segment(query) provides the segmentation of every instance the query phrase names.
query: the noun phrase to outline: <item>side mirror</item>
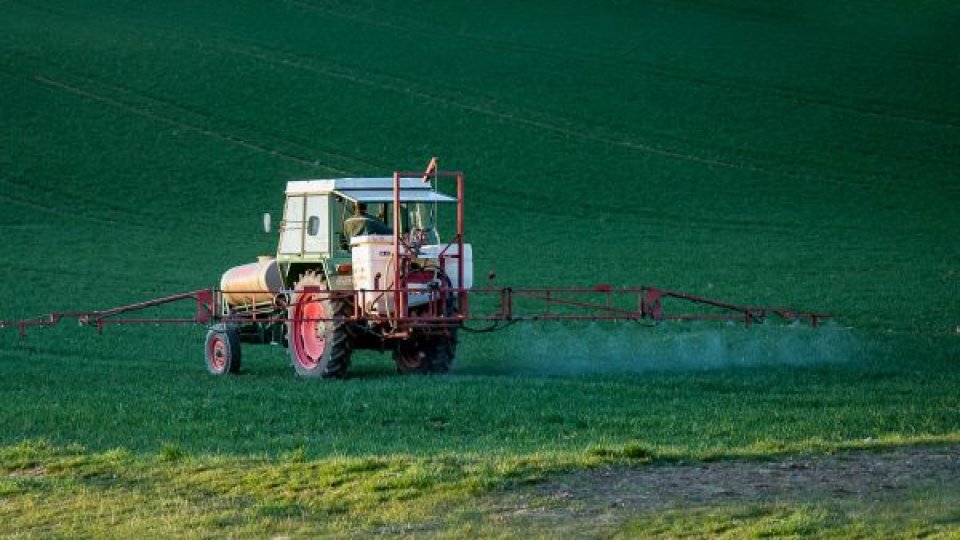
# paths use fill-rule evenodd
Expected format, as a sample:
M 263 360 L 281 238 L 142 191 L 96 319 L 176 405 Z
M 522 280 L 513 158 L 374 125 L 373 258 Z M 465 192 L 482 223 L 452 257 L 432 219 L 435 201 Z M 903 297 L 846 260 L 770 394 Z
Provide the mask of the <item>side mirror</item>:
M 319 232 L 319 218 L 316 216 L 311 216 L 308 221 L 307 233 L 311 236 L 316 236 Z
M 268 212 L 263 214 L 263 228 L 265 233 L 271 233 L 271 214 Z

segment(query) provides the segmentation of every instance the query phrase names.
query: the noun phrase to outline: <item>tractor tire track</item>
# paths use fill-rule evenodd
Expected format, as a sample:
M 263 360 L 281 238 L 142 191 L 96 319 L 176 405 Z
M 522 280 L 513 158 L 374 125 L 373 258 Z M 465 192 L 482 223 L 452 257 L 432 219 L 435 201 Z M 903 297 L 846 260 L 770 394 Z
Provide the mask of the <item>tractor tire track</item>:
M 102 219 L 80 214 L 74 213 L 52 206 L 40 204 L 34 201 L 23 199 L 8 195 L 0 195 L 0 201 L 5 203 L 27 208 L 50 215 L 69 220 L 79 220 L 114 227 L 118 225 L 124 225 L 136 227 L 143 227 L 142 225 L 131 222 L 122 222 L 115 220 Z
M 491 117 L 501 121 L 548 131 L 569 138 L 575 138 L 665 157 L 693 162 L 706 166 L 749 171 L 770 176 L 799 176 L 809 179 L 814 179 L 807 175 L 793 171 L 778 171 L 754 164 L 719 158 L 715 158 L 664 148 L 638 141 L 627 135 L 610 132 L 602 128 L 569 122 L 557 122 L 557 115 L 548 115 L 546 120 L 538 118 L 538 114 L 527 111 L 506 111 L 494 109 L 492 98 L 480 98 L 478 106 L 476 96 L 471 100 L 464 92 L 453 92 L 453 97 L 442 96 L 425 90 L 419 81 L 387 75 L 374 75 L 371 79 L 369 70 L 358 76 L 353 69 L 325 62 L 318 66 L 318 61 L 308 56 L 306 62 L 302 56 L 291 58 L 289 54 L 250 44 L 239 45 L 232 40 L 207 41 L 196 39 L 195 43 L 202 46 L 215 46 L 228 53 L 238 54 L 274 64 L 307 71 L 357 84 L 412 96 L 431 102 Z M 877 189 L 876 183 L 868 182 L 854 182 L 844 179 L 827 179 L 820 176 L 820 180 L 843 185 L 855 185 L 864 189 Z M 784 159 L 782 155 L 768 153 L 761 158 L 796 170 L 798 164 Z M 727 152 L 758 157 L 759 152 L 743 147 L 726 147 Z M 186 41 L 180 34 L 170 35 L 170 30 L 152 25 L 152 29 L 159 32 L 161 37 Z M 717 146 L 715 141 L 697 140 L 686 138 L 680 142 L 693 143 L 706 147 Z M 355 158 L 342 154 L 331 153 L 353 161 L 365 163 Z M 293 158 L 309 166 L 313 163 L 298 156 Z M 653 133 L 657 139 L 672 138 L 663 134 Z M 330 167 L 335 173 L 345 171 Z M 304 4 L 295 0 L 289 0 L 297 4 Z M 385 165 L 377 164 L 380 169 Z
M 223 40 L 216 42 L 197 40 L 200 45 L 217 47 L 228 53 L 244 55 L 262 61 L 291 68 L 309 71 L 313 73 L 379 89 L 414 96 L 423 100 L 491 117 L 501 121 L 551 132 L 564 137 L 590 141 L 655 155 L 697 163 L 709 167 L 717 167 L 747 171 L 775 177 L 791 176 L 846 185 L 855 185 L 863 189 L 878 189 L 877 184 L 870 182 L 852 182 L 848 179 L 819 177 L 815 179 L 808 174 L 796 171 L 797 165 L 775 154 L 769 154 L 764 158 L 794 170 L 773 169 L 753 163 L 711 157 L 659 147 L 636 140 L 628 135 L 613 133 L 597 126 L 579 125 L 569 121 L 556 121 L 560 117 L 547 115 L 546 119 L 540 118 L 538 114 L 520 110 L 498 110 L 491 99 L 473 97 L 461 92 L 449 97 L 426 91 L 419 81 L 386 75 L 357 74 L 355 70 L 326 62 L 319 64 L 313 58 L 293 57 L 253 45 L 240 46 L 233 42 Z M 741 147 L 728 147 L 727 151 L 756 157 L 757 152 Z M 249 140 L 207 129 L 207 133 L 249 144 Z M 717 146 L 713 141 L 686 139 L 702 146 Z M 285 154 L 306 165 L 316 164 L 301 157 Z M 272 151 L 267 145 L 258 144 L 259 151 Z M 189 128 L 203 132 L 204 128 L 191 123 Z M 338 154 L 352 160 L 356 158 Z M 175 121 L 169 117 L 165 117 L 167 121 Z
M 320 0 L 326 4 L 335 4 L 337 8 L 320 6 L 308 0 L 284 0 L 288 4 L 341 17 L 352 17 L 355 22 L 404 32 L 415 31 L 429 35 L 437 35 L 488 44 L 493 50 L 541 54 L 621 64 L 628 54 L 617 55 L 581 53 L 572 50 L 494 38 L 482 35 L 448 31 L 392 9 L 387 9 L 377 3 L 354 1 L 345 4 L 342 0 Z M 687 14 L 692 9 L 708 9 L 742 22 L 768 29 L 770 23 L 789 18 L 789 12 L 785 11 L 764 13 L 757 9 L 741 10 L 713 2 L 705 2 L 698 0 L 649 0 L 647 4 L 654 3 L 665 9 Z M 788 43 L 789 48 L 818 52 L 826 51 L 856 58 L 863 57 L 889 61 L 891 54 L 873 54 L 841 47 L 820 44 L 812 45 L 805 41 L 797 42 Z M 956 59 L 949 57 L 932 57 L 900 52 L 892 56 L 908 61 L 921 62 L 943 67 L 955 65 Z M 361 6 L 366 12 L 379 13 L 381 17 L 355 15 L 350 12 Z M 865 10 L 876 6 L 868 2 L 859 4 Z M 404 21 L 402 25 L 386 22 L 388 20 Z M 639 47 L 633 47 L 626 52 L 636 51 Z M 772 3 L 764 8 L 776 8 Z M 653 67 L 657 64 L 647 63 Z
M 374 77 L 389 79 L 387 83 L 371 83 L 372 79 L 351 72 L 351 68 L 322 61 L 323 67 L 316 66 L 317 59 L 310 57 L 293 60 L 283 57 L 283 52 L 244 42 L 245 47 L 254 48 L 253 52 L 226 45 L 225 51 L 249 55 L 259 59 L 310 71 L 355 83 L 414 96 L 448 106 L 493 117 L 499 120 L 555 132 L 566 137 L 574 136 L 591 139 L 597 142 L 653 154 L 700 163 L 704 165 L 738 169 L 768 174 L 764 167 L 728 159 L 707 157 L 691 153 L 668 149 L 658 146 L 637 141 L 630 136 L 613 132 L 609 129 L 586 125 L 575 121 L 555 122 L 556 116 L 547 115 L 547 120 L 537 120 L 538 113 L 527 111 L 496 111 L 490 104 L 497 102 L 494 98 L 483 96 L 469 96 L 462 92 L 452 92 L 456 97 L 449 98 L 424 90 L 420 81 L 384 74 L 374 74 Z M 716 142 L 703 139 L 685 138 L 647 130 L 657 140 L 671 139 L 679 143 L 693 143 L 703 147 L 713 146 L 726 152 L 750 156 L 781 165 L 797 168 L 801 164 L 780 154 L 733 146 L 717 146 Z M 924 163 L 929 162 L 940 163 L 951 166 L 960 166 L 960 162 L 937 158 L 923 159 L 908 155 L 895 155 L 839 145 L 833 145 L 838 150 L 874 158 L 891 159 L 898 162 Z M 377 21 L 377 25 L 406 30 L 410 28 Z M 288 3 L 300 5 L 305 3 L 299 0 L 288 0 Z M 872 186 L 872 183 L 862 182 L 861 186 Z M 607 62 L 612 59 L 599 56 Z M 431 82 L 431 88 L 436 88 L 436 84 Z M 902 179 L 890 177 L 896 182 Z
M 88 75 L 74 74 L 74 76 L 91 83 L 136 99 L 146 101 L 148 106 L 159 104 L 169 109 L 185 123 L 189 123 L 183 117 L 192 117 L 196 121 L 193 125 L 204 123 L 224 123 L 235 130 L 240 130 L 272 140 L 282 146 L 292 147 L 299 155 L 317 153 L 336 160 L 350 163 L 353 169 L 347 170 L 317 161 L 310 162 L 316 167 L 342 174 L 348 174 L 364 168 L 383 169 L 384 165 L 362 160 L 358 158 L 332 150 L 308 146 L 302 142 L 286 138 L 272 131 L 241 122 L 212 115 L 207 112 L 149 92 L 97 79 Z M 266 147 L 267 143 L 260 140 L 259 145 Z M 252 139 L 236 138 L 253 143 Z M 309 158 L 300 158 L 308 162 Z M 226 132 L 216 131 L 222 135 Z M 294 155 L 291 151 L 287 155 Z
M 147 212 L 142 210 L 132 211 L 122 207 L 111 204 L 103 199 L 92 198 L 82 191 L 67 189 L 60 183 L 53 183 L 43 186 L 43 193 L 36 193 L 36 197 L 30 196 L 27 200 L 50 198 L 51 194 L 55 195 L 61 200 L 69 200 L 73 208 L 85 206 L 91 211 L 106 211 L 113 215 L 117 216 L 117 219 L 105 221 L 115 224 L 124 223 L 140 227 L 147 226 L 142 220 Z M 30 74 L 13 71 L 0 62 L 0 75 L 13 79 L 36 83 Z M 13 190 L 37 191 L 27 182 L 16 182 L 0 177 L 0 184 L 6 185 Z M 88 216 L 83 212 L 64 212 L 72 216 Z M 89 218 L 99 220 L 98 222 L 104 221 L 102 218 Z
M 752 218 L 752 214 L 717 207 L 708 203 L 695 213 L 676 213 L 671 211 L 669 203 L 650 204 L 641 198 L 639 203 L 621 201 L 625 207 L 630 207 L 630 212 L 611 214 L 609 204 L 592 202 L 578 199 L 555 210 L 556 200 L 542 197 L 540 193 L 505 187 L 501 184 L 486 184 L 483 190 L 485 194 L 483 207 L 500 208 L 513 212 L 520 211 L 525 215 L 532 214 L 560 222 L 567 220 L 583 221 L 587 226 L 595 226 L 599 220 L 608 224 L 613 223 L 629 225 L 631 230 L 636 230 L 636 225 L 641 224 L 657 227 L 694 226 L 710 232 L 727 231 L 762 231 L 766 234 L 776 234 L 785 238 L 793 238 L 807 234 L 810 224 L 809 217 L 795 216 L 793 220 L 779 219 L 775 220 Z M 838 233 L 861 233 L 875 231 L 874 227 L 869 225 L 832 223 L 830 228 Z M 906 218 L 901 224 L 901 230 L 914 234 L 943 234 L 940 230 L 920 226 Z M 706 202 L 711 199 L 698 197 Z M 740 193 L 732 190 L 726 193 Z
M 874 101 L 873 107 L 866 107 L 843 102 L 835 96 L 796 89 L 776 84 L 742 80 L 711 74 L 709 78 L 676 70 L 665 69 L 654 62 L 644 61 L 629 57 L 630 50 L 618 58 L 602 55 L 581 53 L 550 47 L 499 40 L 485 36 L 455 32 L 424 26 L 418 22 L 409 20 L 407 25 L 394 24 L 382 19 L 373 19 L 321 6 L 302 0 L 284 0 L 288 4 L 297 6 L 307 11 L 312 11 L 368 25 L 409 33 L 415 32 L 483 43 L 500 50 L 529 54 L 546 55 L 587 64 L 600 64 L 620 68 L 626 64 L 639 67 L 641 72 L 658 77 L 728 90 L 736 90 L 762 94 L 767 97 L 772 94 L 791 103 L 800 103 L 864 115 L 947 128 L 960 128 L 960 120 L 942 121 L 941 117 L 954 115 L 939 111 L 915 110 L 913 114 L 891 112 L 887 109 L 904 107 Z
M 228 42 L 220 44 L 224 51 L 245 55 L 267 62 L 307 71 L 361 85 L 419 98 L 432 102 L 491 117 L 501 121 L 552 132 L 567 138 L 579 139 L 706 165 L 752 172 L 768 176 L 800 178 L 843 186 L 852 186 L 869 191 L 880 191 L 891 188 L 902 189 L 903 178 L 889 174 L 891 169 L 864 171 L 845 169 L 843 172 L 866 178 L 884 176 L 891 181 L 887 185 L 868 180 L 856 181 L 839 174 L 828 176 L 803 172 L 805 161 L 789 158 L 782 154 L 737 146 L 719 145 L 713 140 L 679 137 L 647 130 L 657 140 L 671 139 L 680 144 L 691 144 L 749 158 L 753 163 L 710 157 L 667 149 L 638 141 L 630 135 L 616 132 L 604 127 L 582 123 L 557 115 L 519 109 L 505 110 L 504 103 L 489 97 L 445 89 L 449 96 L 436 93 L 437 85 L 431 83 L 429 92 L 419 80 L 365 70 L 358 72 L 356 68 L 310 57 L 275 50 L 249 43 Z M 928 160 L 835 145 L 837 150 L 899 162 L 923 163 L 928 161 L 960 166 L 960 162 L 949 160 Z M 759 160 L 776 166 L 770 167 L 755 164 Z
M 679 224 L 698 227 L 715 232 L 753 230 L 778 234 L 784 237 L 793 237 L 803 223 L 782 221 L 776 222 L 731 218 L 728 213 L 720 212 L 710 215 L 677 214 L 663 209 L 644 207 L 632 207 L 629 214 L 609 214 L 610 204 L 592 203 L 580 201 L 575 205 L 554 209 L 549 204 L 537 204 L 537 193 L 505 189 L 495 185 L 487 185 L 483 187 L 487 195 L 501 194 L 506 196 L 493 198 L 484 201 L 484 207 L 498 208 L 511 212 L 521 211 L 525 215 L 534 215 L 558 222 L 581 221 L 586 225 L 596 226 L 598 216 L 602 216 L 606 227 L 615 222 L 627 226 L 634 231 L 639 223 L 656 227 L 673 227 Z M 511 203 L 506 201 L 525 201 Z
M 869 181 L 854 181 L 835 175 L 831 178 L 820 176 L 816 177 L 797 170 L 803 166 L 799 161 L 774 152 L 757 151 L 746 147 L 720 146 L 713 140 L 678 137 L 656 132 L 651 135 L 660 140 L 673 138 L 676 142 L 716 148 L 723 152 L 751 157 L 779 166 L 772 168 L 746 162 L 706 156 L 665 148 L 638 141 L 631 136 L 598 126 L 584 124 L 556 115 L 517 109 L 503 110 L 503 103 L 489 97 L 445 89 L 450 95 L 446 96 L 436 92 L 437 85 L 431 83 L 429 92 L 419 80 L 353 68 L 345 65 L 268 48 L 257 44 L 220 39 L 218 43 L 204 42 L 229 53 L 243 55 L 258 60 L 368 87 L 414 97 L 433 103 L 487 116 L 504 122 L 552 132 L 563 137 L 584 140 L 708 166 L 746 171 L 776 177 L 796 177 L 871 190 L 883 189 L 882 185 Z M 905 156 L 898 156 L 838 146 L 838 150 L 851 152 L 867 156 L 906 162 L 920 162 L 931 161 Z M 900 183 L 902 178 L 888 176 L 892 184 Z M 951 165 L 960 165 L 950 160 L 931 160 Z M 879 171 L 869 171 L 868 176 L 876 176 Z
M 798 169 L 798 164 L 778 154 L 768 152 L 762 157 L 759 152 L 743 147 L 727 147 L 726 151 L 766 160 L 782 168 L 774 168 L 745 162 L 709 157 L 658 147 L 632 139 L 629 135 L 610 132 L 602 127 L 578 124 L 565 119 L 552 123 L 550 115 L 544 120 L 539 113 L 517 109 L 511 110 L 497 110 L 493 99 L 473 98 L 478 103 L 470 103 L 472 97 L 462 92 L 452 92 L 453 96 L 445 96 L 427 91 L 419 81 L 388 75 L 375 74 L 369 71 L 359 73 L 349 67 L 311 58 L 295 57 L 250 44 L 222 43 L 205 42 L 209 46 L 219 47 L 225 52 L 246 56 L 258 60 L 393 93 L 415 97 L 427 102 L 458 109 L 489 117 L 503 122 L 553 133 L 564 138 L 585 141 L 712 167 L 749 172 L 776 178 L 788 177 L 849 187 L 853 186 L 866 191 L 876 191 L 892 188 L 905 189 L 898 178 L 890 176 L 891 184 L 882 184 L 868 180 L 858 181 L 838 175 L 814 175 Z M 710 141 L 685 138 L 685 142 L 707 146 L 717 146 Z M 553 120 L 563 117 L 552 115 Z
M 130 95 L 138 96 L 154 104 L 160 103 L 197 117 L 205 121 L 224 122 L 233 128 L 238 128 L 256 135 L 264 135 L 283 146 L 293 147 L 299 153 L 308 155 L 314 153 L 323 155 L 350 164 L 343 168 L 343 163 L 336 166 L 307 158 L 282 149 L 271 148 L 267 143 L 231 134 L 225 131 L 202 127 L 183 120 L 183 124 L 193 127 L 192 131 L 207 131 L 207 135 L 228 140 L 233 139 L 240 145 L 246 143 L 253 146 L 262 146 L 269 153 L 316 168 L 344 175 L 355 174 L 364 169 L 384 170 L 393 166 L 393 164 L 377 163 L 344 153 L 338 149 L 319 148 L 315 144 L 292 140 L 274 132 L 231 119 L 223 119 L 198 109 L 159 96 L 120 85 L 108 83 L 90 76 L 77 73 L 63 66 L 57 66 L 57 70 L 70 73 L 76 78 L 112 89 Z M 131 30 L 124 20 L 113 17 L 113 24 L 104 23 L 102 18 L 94 24 L 112 33 L 120 29 L 134 35 L 142 35 L 144 30 L 150 29 L 160 38 L 174 41 L 191 42 L 201 47 L 209 44 L 201 40 L 187 40 L 179 33 L 167 28 L 144 22 L 138 23 L 135 29 Z M 70 12 L 48 6 L 39 6 L 15 0 L 11 0 L 28 9 L 32 9 L 45 14 L 66 19 L 72 18 Z M 175 121 L 177 119 L 166 116 L 167 120 Z M 132 109 L 137 106 L 127 103 Z M 157 114 L 157 119 L 163 115 Z
M 41 75 L 34 75 L 33 80 L 45 86 L 65 92 L 161 123 L 228 143 L 242 148 L 313 168 L 325 168 L 337 173 L 342 173 L 346 171 L 323 165 L 305 158 L 280 151 L 261 144 L 226 133 L 188 123 L 180 120 L 159 114 L 151 110 L 128 104 L 113 98 L 54 79 Z
M 230 119 L 222 119 L 206 112 L 160 96 L 96 79 L 87 74 L 79 74 L 63 66 L 57 66 L 58 71 L 70 73 L 72 77 L 128 95 L 136 96 L 149 102 L 148 105 L 162 104 L 175 109 L 178 117 L 181 113 L 213 123 L 227 123 L 228 127 L 245 131 L 255 135 L 264 135 L 283 146 L 292 147 L 295 152 L 273 147 L 267 143 L 232 134 L 226 131 L 200 126 L 198 121 L 194 123 L 153 112 L 153 120 L 164 119 L 169 122 L 181 121 L 181 128 L 231 142 L 258 151 L 263 151 L 281 158 L 338 174 L 349 175 L 364 169 L 382 170 L 393 166 L 361 159 L 335 150 L 319 148 L 312 144 L 292 140 L 263 128 Z M 168 29 L 151 24 L 138 24 L 134 34 L 141 35 L 144 29 L 152 29 L 159 37 L 178 41 L 185 41 L 180 34 L 172 35 Z M 16 2 L 24 8 L 36 10 L 47 15 L 63 18 L 71 18 L 71 13 L 48 6 L 39 6 L 22 2 Z M 336 166 L 302 156 L 316 153 L 349 164 L 345 169 L 340 163 Z M 127 32 L 131 30 L 115 17 L 113 26 L 99 21 L 97 25 L 111 32 L 116 32 L 118 26 Z M 131 112 L 139 107 L 129 103 L 121 103 Z M 148 117 L 150 109 L 142 109 L 138 114 Z M 86 88 L 88 94 L 108 97 Z M 203 46 L 205 42 L 196 39 L 195 44 Z M 57 81 L 69 86 L 65 81 Z M 50 80 L 57 80 L 51 75 Z M 71 85 L 77 88 L 81 85 Z
M 27 207 L 45 213 L 71 219 L 78 219 L 92 223 L 105 224 L 113 226 L 122 225 L 138 228 L 144 228 L 148 225 L 137 220 L 143 217 L 142 213 L 134 213 L 119 207 L 105 205 L 100 201 L 87 198 L 68 191 L 60 190 L 53 186 L 43 186 L 44 194 L 36 194 L 36 197 L 22 198 L 10 194 L 0 195 L 0 200 L 23 207 Z M 86 213 L 68 211 L 53 205 L 38 204 L 37 199 L 49 199 L 51 191 L 63 195 L 59 200 L 70 200 L 75 204 L 80 203 L 87 205 L 91 208 L 103 208 L 111 213 L 124 217 L 121 219 L 110 219 L 91 216 Z M 37 191 L 27 184 L 14 182 L 4 178 L 0 178 L 0 185 L 6 185 L 12 190 L 24 190 L 32 192 Z
M 726 17 L 764 28 L 769 29 L 769 23 L 793 20 L 803 21 L 804 14 L 797 15 L 791 12 L 782 10 L 778 13 L 762 12 L 756 8 L 744 10 L 714 1 L 694 0 L 653 0 L 660 5 L 669 9 L 672 8 L 680 12 L 705 9 Z M 915 53 L 899 51 L 886 51 L 882 54 L 863 50 L 857 50 L 823 44 L 812 45 L 804 41 L 794 41 L 789 44 L 790 48 L 818 53 L 824 51 L 853 58 L 868 58 L 888 62 L 891 58 L 941 67 L 953 65 L 957 60 L 947 56 L 926 56 Z M 867 12 L 878 7 L 877 2 L 852 2 L 848 0 L 843 3 L 844 7 L 857 10 L 861 12 Z M 774 9 L 785 4 L 764 3 L 764 9 Z
M 51 260 L 42 265 L 35 265 L 25 264 L 15 261 L 8 261 L 0 263 L 0 267 L 17 275 L 30 276 L 54 276 L 60 278 L 67 275 L 77 278 L 82 277 L 88 277 L 94 279 L 99 283 L 140 283 L 142 273 L 134 269 L 129 269 L 119 261 L 114 264 L 105 264 L 101 261 L 87 261 L 87 265 L 78 265 L 77 261 L 57 260 Z M 179 291 L 194 290 L 208 285 L 188 284 L 165 275 L 161 275 L 150 279 L 150 289 L 142 291 L 143 297 L 149 298 L 149 294 L 156 293 L 160 295 L 167 294 L 174 294 Z M 157 266 L 168 265 L 170 261 L 158 255 L 154 257 Z M 138 300 L 135 296 L 131 294 L 130 302 Z
M 888 111 L 892 104 L 875 102 L 876 107 L 870 108 L 843 103 L 834 96 L 796 89 L 786 86 L 732 78 L 713 73 L 707 78 L 682 71 L 666 69 L 656 63 L 632 58 L 631 54 L 636 51 L 636 46 L 616 57 L 598 54 L 591 54 L 550 47 L 499 40 L 485 36 L 446 32 L 446 36 L 485 42 L 509 50 L 576 60 L 582 63 L 596 63 L 619 68 L 625 64 L 643 67 L 640 71 L 663 78 L 687 82 L 729 90 L 733 89 L 766 95 L 772 92 L 779 97 L 792 103 L 803 103 L 821 106 L 843 111 L 952 128 L 960 127 L 960 122 L 944 122 L 940 117 L 953 115 L 938 111 L 916 110 L 921 116 L 892 113 Z M 799 48 L 815 51 L 825 50 L 844 53 L 852 57 L 864 57 L 862 53 L 836 47 L 813 46 L 805 43 L 790 43 L 790 48 Z M 417 29 L 385 23 L 390 28 L 408 32 Z M 955 65 L 953 59 L 935 63 L 948 68 Z M 419 21 L 407 18 L 408 24 L 423 25 Z M 302 0 L 286 0 L 290 2 L 309 3 Z M 887 56 L 873 56 L 878 59 L 887 59 Z M 421 27 L 422 31 L 436 31 Z M 390 16 L 395 16 L 395 12 L 389 12 Z M 375 24 L 369 20 L 366 24 Z M 864 101 L 861 96 L 857 101 Z
M 639 145 L 627 140 L 619 140 L 591 135 L 587 127 L 567 128 L 540 121 L 524 118 L 516 113 L 505 113 L 493 111 L 424 92 L 414 92 L 426 99 L 472 111 L 493 116 L 501 120 L 548 130 L 562 135 L 601 143 L 618 145 L 623 147 L 704 164 L 744 170 L 770 176 L 790 176 L 790 173 L 772 171 L 761 167 L 701 158 L 693 155 L 661 150 L 644 145 Z M 156 111 L 135 106 L 78 86 L 46 77 L 38 76 L 37 81 L 50 85 L 112 105 L 143 116 L 188 130 L 199 132 L 264 152 L 275 153 L 270 147 L 183 121 L 179 119 L 160 115 Z M 250 55 L 261 60 L 282 64 L 334 76 L 358 84 L 362 84 L 396 92 L 411 93 L 401 88 L 403 81 L 401 85 L 376 83 L 367 78 L 330 70 L 319 70 L 314 66 L 307 66 L 301 63 L 278 59 L 266 54 L 241 50 L 236 47 L 225 47 L 228 52 Z M 316 167 L 318 163 L 288 154 L 280 154 L 305 165 Z M 328 166 L 322 166 L 334 172 L 345 173 L 346 171 Z M 115 90 L 131 93 L 128 89 L 113 86 Z M 348 159 L 354 159 L 347 156 L 342 156 Z M 875 187 L 872 183 L 866 186 Z
M 415 87 L 420 85 L 419 81 L 401 79 L 393 76 L 380 76 L 382 80 L 353 73 L 346 69 L 327 63 L 323 66 L 317 65 L 316 61 L 306 61 L 289 58 L 282 58 L 274 55 L 234 46 L 218 45 L 222 50 L 266 62 L 297 69 L 359 85 L 413 97 L 429 102 L 486 116 L 505 122 L 551 132 L 567 138 L 581 139 L 608 145 L 622 147 L 646 153 L 718 167 L 762 171 L 762 169 L 743 164 L 725 160 L 708 158 L 682 152 L 664 149 L 650 145 L 622 138 L 589 134 L 582 129 L 569 127 L 534 118 L 521 112 L 500 111 L 490 106 L 470 104 L 456 99 L 435 94 Z

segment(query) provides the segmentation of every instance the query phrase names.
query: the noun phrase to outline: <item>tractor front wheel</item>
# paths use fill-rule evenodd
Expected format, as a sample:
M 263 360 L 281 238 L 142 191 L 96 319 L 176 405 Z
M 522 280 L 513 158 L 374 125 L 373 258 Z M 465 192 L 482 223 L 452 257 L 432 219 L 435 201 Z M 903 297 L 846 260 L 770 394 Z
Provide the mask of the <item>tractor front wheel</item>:
M 218 375 L 229 373 L 238 373 L 241 365 L 241 347 L 239 333 L 235 327 L 222 324 L 218 324 L 211 327 L 208 331 L 205 342 L 205 357 L 207 369 L 211 374 Z
M 352 350 L 352 343 L 348 328 L 348 320 L 351 313 L 350 303 L 331 294 L 322 279 L 312 272 L 303 275 L 296 285 L 291 304 L 288 310 L 288 337 L 291 362 L 297 375 L 306 378 L 345 378 L 349 367 Z
M 429 372 L 432 362 L 432 348 L 429 343 L 422 338 L 408 338 L 397 343 L 393 353 L 393 357 L 399 373 L 425 373 Z
M 455 324 L 450 324 L 444 328 L 436 328 L 433 332 L 403 340 L 396 344 L 393 353 L 394 360 L 400 373 L 446 373 L 450 371 L 456 355 L 459 326 Z M 437 300 L 435 304 L 436 312 L 441 310 L 453 321 L 457 311 L 456 300 L 451 294 L 444 300 Z M 450 287 L 449 279 L 443 276 L 446 281 L 446 288 Z
M 434 354 L 430 369 L 432 373 L 449 373 L 455 358 L 458 341 L 458 328 L 450 328 L 447 333 L 436 338 L 434 342 Z
M 409 338 L 398 343 L 393 353 L 393 357 L 399 372 L 404 374 L 411 373 L 417 374 L 432 373 L 449 373 L 456 355 L 457 339 L 457 328 L 450 328 L 445 334 Z

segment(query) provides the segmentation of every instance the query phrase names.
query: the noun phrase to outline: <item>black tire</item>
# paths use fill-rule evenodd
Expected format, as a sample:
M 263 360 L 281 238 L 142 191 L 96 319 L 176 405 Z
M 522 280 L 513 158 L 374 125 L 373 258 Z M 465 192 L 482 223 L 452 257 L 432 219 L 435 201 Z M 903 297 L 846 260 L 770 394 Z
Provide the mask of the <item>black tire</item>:
M 222 324 L 216 324 L 209 329 L 205 341 L 205 356 L 206 366 L 209 372 L 214 375 L 235 374 L 240 371 L 242 356 L 242 351 L 239 333 L 235 327 Z
M 458 344 L 459 323 L 443 329 L 443 332 L 432 337 L 433 357 L 429 369 L 430 372 L 439 374 L 448 373 L 451 369 L 456 356 L 456 351 Z M 455 317 L 458 311 L 458 303 L 455 297 L 451 296 L 446 299 L 444 311 L 448 317 Z M 444 276 L 448 288 L 450 284 L 449 279 Z
M 399 373 L 404 374 L 448 373 L 451 369 L 456 354 L 457 340 L 457 328 L 451 328 L 441 335 L 429 335 L 406 339 L 397 343 L 393 352 L 393 357 Z
M 418 338 L 409 338 L 399 341 L 396 345 L 393 352 L 393 358 L 396 364 L 398 372 L 402 374 L 419 374 L 428 373 L 430 370 L 434 354 L 429 342 L 422 337 Z
M 311 271 L 302 276 L 296 285 L 291 304 L 288 310 L 288 347 L 292 365 L 296 374 L 304 378 L 346 378 L 352 352 L 352 341 L 348 330 L 349 318 L 352 313 L 352 306 L 348 300 L 329 295 L 324 281 Z
M 458 327 L 454 327 L 447 330 L 447 334 L 435 337 L 434 348 L 434 355 L 430 367 L 431 373 L 448 373 L 451 369 L 456 356 L 456 351 L 458 343 Z
M 433 330 L 437 333 L 421 335 L 403 340 L 396 344 L 393 355 L 398 371 L 403 374 L 447 373 L 451 370 L 456 354 L 459 326 L 451 325 L 450 327 Z M 446 310 L 448 315 L 452 316 L 456 313 L 455 302 L 448 299 Z

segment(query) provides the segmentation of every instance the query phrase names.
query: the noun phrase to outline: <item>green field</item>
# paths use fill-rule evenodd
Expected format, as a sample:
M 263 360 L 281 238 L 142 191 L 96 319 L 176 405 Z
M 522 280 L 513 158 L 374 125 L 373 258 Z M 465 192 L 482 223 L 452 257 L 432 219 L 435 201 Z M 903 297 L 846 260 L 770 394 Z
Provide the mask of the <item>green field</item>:
M 209 377 L 203 364 L 204 327 L 119 327 L 97 332 L 67 324 L 19 337 L 14 329 L 0 329 L 0 537 L 418 536 L 729 536 L 960 536 L 957 474 L 886 495 L 771 497 L 734 508 L 721 498 L 655 510 L 629 505 L 606 508 L 544 495 L 544 486 L 575 474 L 602 474 L 740 460 L 759 463 L 850 451 L 959 447 L 960 423 L 960 12 L 952 2 L 696 0 L 505 2 L 286 1 L 172 2 L 0 0 L 0 321 L 60 310 L 99 309 L 216 285 L 223 270 L 275 251 L 277 238 L 260 230 L 262 212 L 280 213 L 287 179 L 382 175 L 423 167 L 431 156 L 467 175 L 467 231 L 479 276 L 495 269 L 500 286 L 657 285 L 746 304 L 780 304 L 837 314 L 821 330 L 783 325 L 542 323 L 463 338 L 453 373 L 442 377 L 398 377 L 388 355 L 358 353 L 348 382 L 295 380 L 283 348 L 247 347 L 239 377 Z

